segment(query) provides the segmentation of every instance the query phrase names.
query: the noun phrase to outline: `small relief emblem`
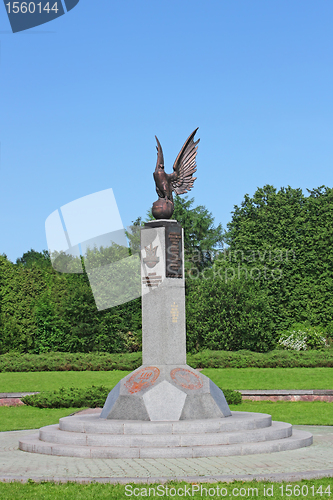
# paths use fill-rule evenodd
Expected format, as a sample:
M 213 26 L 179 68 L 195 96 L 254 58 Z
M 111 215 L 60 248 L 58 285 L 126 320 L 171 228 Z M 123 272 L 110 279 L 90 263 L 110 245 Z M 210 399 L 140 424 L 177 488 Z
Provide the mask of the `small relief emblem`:
M 174 368 L 170 373 L 172 380 L 178 385 L 186 389 L 194 390 L 199 389 L 204 385 L 200 376 L 194 373 L 189 370 L 181 368 Z
M 150 246 L 146 247 L 145 246 L 146 256 L 147 257 L 143 258 L 143 262 L 145 263 L 147 267 L 152 268 L 158 263 L 160 259 L 156 255 L 157 250 L 158 246 L 154 247 L 153 248 L 152 244 L 151 242 Z
M 146 367 L 139 370 L 132 375 L 124 385 L 127 389 L 130 394 L 134 394 L 140 391 L 144 388 L 154 384 L 160 374 L 160 370 L 156 367 Z
M 179 314 L 178 305 L 174 302 L 171 306 L 171 311 L 170 309 L 172 320 L 173 323 L 177 323 Z

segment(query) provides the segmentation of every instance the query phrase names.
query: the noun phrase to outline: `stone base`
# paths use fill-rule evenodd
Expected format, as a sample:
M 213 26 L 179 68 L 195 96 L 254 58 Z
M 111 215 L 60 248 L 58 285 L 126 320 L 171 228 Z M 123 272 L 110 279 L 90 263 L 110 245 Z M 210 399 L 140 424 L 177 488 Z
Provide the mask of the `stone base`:
M 231 413 L 223 393 L 209 378 L 187 365 L 163 365 L 151 366 L 143 365 L 121 380 L 108 395 L 101 414 L 101 418 L 121 420 L 160 421 L 194 420 L 229 417 Z
M 28 452 L 51 455 L 90 458 L 189 458 L 256 454 L 291 450 L 312 445 L 312 436 L 309 432 L 292 430 L 291 424 L 271 421 L 271 415 L 245 412 L 233 412 L 229 418 L 221 418 L 187 421 L 164 422 L 136 421 L 103 419 L 97 414 L 66 417 L 59 420 L 59 425 L 51 425 L 40 429 L 38 434 L 28 436 L 19 440 L 19 449 Z

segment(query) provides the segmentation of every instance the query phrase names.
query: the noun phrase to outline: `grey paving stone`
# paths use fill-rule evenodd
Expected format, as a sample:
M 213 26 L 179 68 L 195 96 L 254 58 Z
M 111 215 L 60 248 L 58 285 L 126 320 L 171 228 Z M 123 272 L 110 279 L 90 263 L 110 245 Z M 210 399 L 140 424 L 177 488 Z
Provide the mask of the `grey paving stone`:
M 149 424 L 143 423 L 142 426 L 142 434 L 155 434 L 159 433 L 166 434 L 171 434 L 173 429 L 173 423 L 169 422 L 157 422 L 159 423 L 150 422 Z
M 235 432 L 228 434 L 228 443 L 232 444 L 248 442 L 258 442 L 289 438 L 292 434 L 292 428 L 291 424 L 280 422 L 273 422 L 271 427 L 269 427 L 262 429 L 250 430 L 242 432 Z
M 67 457 L 73 457 L 73 456 L 86 459 L 87 458 L 91 459 L 91 451 L 90 447 L 84 446 L 74 446 L 70 445 L 70 446 L 63 444 L 52 444 L 52 450 L 51 454 L 56 456 Z M 36 450 L 39 450 L 39 445 L 36 444 Z
M 123 449 L 125 448 L 114 448 L 111 450 L 107 448 L 101 450 L 100 448 L 91 448 L 91 458 L 106 459 L 129 458 L 133 459 L 135 458 L 139 458 L 140 448 Z
M 87 438 L 86 445 L 90 447 L 124 447 L 128 448 L 131 447 L 131 437 L 129 436 L 121 435 L 117 434 L 113 435 L 105 434 L 87 434 Z
M 181 445 L 181 436 L 179 435 L 157 434 L 159 435 L 151 435 L 131 436 L 131 446 L 138 447 L 147 447 L 151 448 L 162 447 L 177 447 Z
M 194 446 L 217 445 L 228 445 L 229 437 L 228 433 L 205 433 L 201 435 L 199 434 L 189 434 L 181 436 L 181 446 Z
M 192 458 L 193 454 L 192 448 L 177 447 L 179 448 L 140 448 L 140 458 L 178 458 L 176 457 L 185 458 Z
M 87 443 L 87 434 L 83 433 L 71 433 L 62 431 L 57 428 L 59 426 L 47 426 L 49 427 L 44 427 L 39 430 L 39 439 L 44 442 L 57 444 L 57 443 L 74 445 L 75 446 L 85 446 Z

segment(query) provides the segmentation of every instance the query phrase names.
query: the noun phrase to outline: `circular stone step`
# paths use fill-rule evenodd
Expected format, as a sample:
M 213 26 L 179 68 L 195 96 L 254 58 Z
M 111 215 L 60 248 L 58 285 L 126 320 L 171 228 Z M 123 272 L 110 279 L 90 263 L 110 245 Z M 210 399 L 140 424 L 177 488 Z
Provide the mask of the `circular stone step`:
M 100 419 L 98 413 L 90 415 L 76 415 L 59 419 L 59 430 L 81 433 L 122 434 L 128 435 L 135 434 L 180 434 L 213 433 L 258 429 L 269 427 L 272 423 L 271 416 L 267 414 L 247 412 L 232 412 L 232 417 L 196 420 L 163 421 L 159 422 L 153 421 L 130 421 L 106 419 Z
M 181 447 L 223 445 L 251 442 L 259 442 L 286 438 L 292 436 L 292 428 L 291 424 L 280 422 L 273 422 L 272 426 L 261 429 L 228 432 L 185 434 L 133 434 L 129 435 L 119 434 L 108 434 L 76 433 L 60 430 L 58 425 L 53 425 L 44 427 L 39 430 L 39 439 L 44 442 L 85 446 L 95 446 L 126 447 L 130 448 L 143 447 L 153 448 L 160 447 Z
M 312 445 L 312 436 L 309 432 L 293 431 L 291 424 L 271 421 L 271 416 L 266 414 L 243 412 L 233 412 L 231 417 L 202 420 L 187 420 L 170 422 L 122 421 L 101 419 L 98 414 L 73 416 L 60 419 L 60 424 L 47 426 L 40 429 L 38 434 L 29 436 L 20 440 L 19 448 L 24 451 L 43 454 L 89 458 L 189 458 L 215 456 L 241 455 L 284 451 Z
M 268 453 L 291 450 L 312 445 L 312 435 L 308 432 L 295 430 L 293 435 L 287 438 L 270 441 L 226 445 L 212 446 L 202 446 L 150 448 L 141 448 L 98 446 L 81 446 L 66 444 L 47 443 L 39 440 L 38 434 L 28 436 L 20 440 L 19 447 L 22 451 L 45 454 L 49 455 L 79 457 L 84 458 L 142 458 L 146 459 L 153 458 L 192 458 L 218 456 L 247 455 L 251 454 Z

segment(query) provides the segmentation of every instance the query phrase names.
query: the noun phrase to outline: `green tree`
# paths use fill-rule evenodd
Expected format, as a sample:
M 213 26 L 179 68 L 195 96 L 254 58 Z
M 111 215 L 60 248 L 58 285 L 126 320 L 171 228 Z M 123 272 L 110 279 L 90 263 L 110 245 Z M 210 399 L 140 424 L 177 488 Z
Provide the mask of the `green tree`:
M 43 250 L 42 252 L 38 252 L 33 249 L 29 251 L 24 253 L 22 257 L 16 260 L 16 264 L 21 265 L 26 268 L 31 268 L 32 266 L 36 266 L 43 269 L 51 267 L 51 262 L 49 254 L 47 250 Z
M 310 196 L 305 196 L 300 189 L 282 188 L 278 191 L 272 186 L 268 185 L 258 189 L 252 198 L 246 194 L 241 206 L 234 206 L 232 220 L 228 225 L 227 239 L 229 246 L 225 256 L 226 262 L 221 262 L 222 267 L 228 265 L 236 271 L 240 265 L 242 279 L 248 279 L 249 285 L 254 274 L 261 288 L 265 289 L 271 299 L 272 316 L 277 331 L 284 330 L 296 322 L 302 323 L 307 322 L 315 326 L 321 325 L 331 331 L 333 323 L 333 310 L 331 306 L 333 291 L 333 189 L 324 186 L 310 191 Z
M 0 352 L 4 353 L 12 350 L 37 353 L 47 351 L 78 352 L 104 351 L 111 352 L 120 352 L 138 350 L 141 346 L 141 299 L 98 312 L 84 265 L 82 274 L 57 272 L 51 265 L 46 266 L 38 253 L 27 252 L 17 264 L 13 264 L 4 256 L 0 256 Z M 123 250 L 116 248 L 89 252 L 90 265 L 103 264 L 107 258 L 117 259 L 123 257 Z M 47 252 L 41 252 L 41 255 L 47 257 Z
M 0 350 L 2 353 L 14 350 L 21 352 L 31 352 L 34 348 L 34 343 L 37 330 L 35 319 L 35 308 L 36 302 L 47 286 L 42 270 L 38 268 L 29 269 L 13 264 L 4 257 L 0 255 L 0 265 L 1 287 L 0 295 L 1 307 L 1 317 L 2 333 L 0 341 Z
M 188 351 L 195 352 L 203 349 L 224 350 L 234 351 L 244 349 L 260 352 L 265 352 L 273 348 L 274 342 L 270 311 L 270 300 L 266 291 L 257 283 L 250 284 L 244 280 L 225 280 L 217 274 L 206 279 L 188 280 L 188 299 L 186 303 L 187 345 Z
M 139 217 L 134 221 L 133 221 L 131 226 L 130 226 L 126 232 L 127 240 L 128 238 L 129 244 L 130 254 L 133 255 L 140 252 L 140 241 L 141 237 L 140 233 L 141 227 L 145 226 L 144 225 L 144 222 L 141 217 Z M 153 217 L 149 217 L 149 213 L 148 211 L 148 216 L 150 221 Z M 151 216 L 151 211 L 150 214 Z
M 221 223 L 214 227 L 214 218 L 212 214 L 206 207 L 201 205 L 193 207 L 194 202 L 194 198 L 188 199 L 187 195 L 184 198 L 176 196 L 174 202 L 174 212 L 172 218 L 178 221 L 182 226 L 184 230 L 184 245 L 186 260 L 191 262 L 199 271 L 211 266 L 218 251 L 223 248 L 224 234 Z

